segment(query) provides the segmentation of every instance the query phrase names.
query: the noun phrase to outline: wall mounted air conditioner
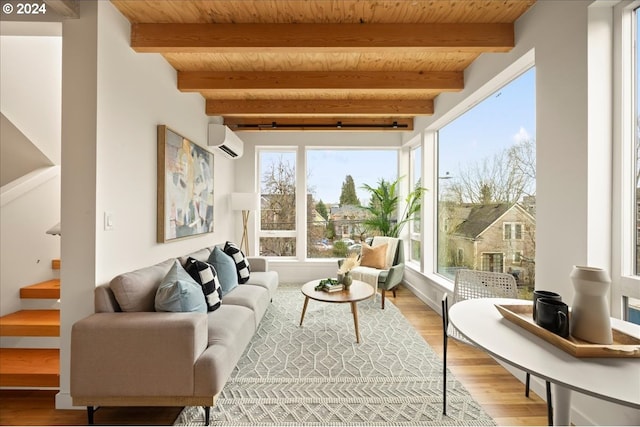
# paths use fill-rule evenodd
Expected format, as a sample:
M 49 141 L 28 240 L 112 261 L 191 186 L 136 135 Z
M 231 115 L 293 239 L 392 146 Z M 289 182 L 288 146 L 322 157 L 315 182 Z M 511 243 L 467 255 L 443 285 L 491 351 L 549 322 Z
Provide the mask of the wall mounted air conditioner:
M 227 158 L 234 159 L 240 158 L 243 153 L 243 142 L 227 125 L 209 123 L 208 128 L 208 146 L 217 146 Z

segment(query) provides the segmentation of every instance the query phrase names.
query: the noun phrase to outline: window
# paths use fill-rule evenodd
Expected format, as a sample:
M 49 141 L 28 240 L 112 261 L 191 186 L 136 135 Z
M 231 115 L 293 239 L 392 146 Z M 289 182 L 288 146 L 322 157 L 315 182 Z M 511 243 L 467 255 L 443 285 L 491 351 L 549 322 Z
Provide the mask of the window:
M 503 240 L 522 240 L 522 233 L 523 223 L 503 223 Z
M 501 253 L 482 253 L 482 264 L 481 271 L 498 272 L 504 272 L 503 268 L 504 264 L 503 260 L 505 256 Z
M 373 216 L 366 208 L 370 203 L 370 192 L 366 190 L 365 186 L 376 188 L 380 180 L 391 182 L 398 180 L 398 151 L 394 149 L 340 149 L 306 148 L 307 203 L 306 222 L 307 258 L 320 258 L 343 257 L 352 252 L 359 252 L 362 244 L 367 238 L 380 233 L 365 222 Z
M 536 191 L 535 126 L 535 68 L 531 68 L 438 130 L 437 135 L 438 152 L 437 173 L 437 272 L 452 280 L 457 269 L 464 268 L 502 272 L 519 270 L 523 286 L 534 289 L 535 267 L 535 195 Z
M 411 221 L 410 244 L 410 259 L 417 262 L 421 262 L 421 213 L 419 210 L 413 217 Z M 414 190 L 415 189 L 422 187 L 422 149 L 419 145 L 411 150 L 411 162 L 410 166 L 411 176 L 411 182 Z
M 296 252 L 296 154 L 295 150 L 268 150 L 258 150 L 259 162 L 260 191 L 261 195 L 260 210 L 259 252 L 261 256 L 295 256 Z
M 522 262 L 522 256 L 523 258 L 522 251 L 515 251 L 513 254 L 513 261 L 514 263 L 518 263 Z
M 638 30 L 640 26 L 640 0 L 621 2 L 614 8 L 614 26 L 620 37 L 616 38 L 614 61 L 614 86 L 617 91 L 614 101 L 619 102 L 618 109 L 620 115 L 614 139 L 614 146 L 617 150 L 614 165 L 616 191 L 621 195 L 614 206 L 615 218 L 619 223 L 614 234 L 613 247 L 621 249 L 614 257 L 612 282 L 613 308 L 614 315 L 640 324 L 640 47 L 638 43 Z

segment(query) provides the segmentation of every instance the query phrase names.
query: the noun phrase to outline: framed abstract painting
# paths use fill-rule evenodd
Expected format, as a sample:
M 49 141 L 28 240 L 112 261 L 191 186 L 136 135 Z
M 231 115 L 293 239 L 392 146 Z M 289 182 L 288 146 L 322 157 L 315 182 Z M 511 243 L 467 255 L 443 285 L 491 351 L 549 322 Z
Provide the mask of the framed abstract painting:
M 157 163 L 157 241 L 161 243 L 177 239 L 190 237 L 214 231 L 214 157 L 212 153 L 164 125 L 157 125 L 157 150 L 158 154 Z

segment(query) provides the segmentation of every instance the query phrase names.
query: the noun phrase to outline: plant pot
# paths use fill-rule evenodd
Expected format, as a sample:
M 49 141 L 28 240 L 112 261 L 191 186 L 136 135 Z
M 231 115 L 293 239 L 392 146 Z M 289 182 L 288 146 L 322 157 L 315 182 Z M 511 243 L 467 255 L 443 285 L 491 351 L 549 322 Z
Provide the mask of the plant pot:
M 342 281 L 345 290 L 348 290 L 351 285 L 353 280 L 351 275 L 349 274 L 351 273 L 345 273 Z

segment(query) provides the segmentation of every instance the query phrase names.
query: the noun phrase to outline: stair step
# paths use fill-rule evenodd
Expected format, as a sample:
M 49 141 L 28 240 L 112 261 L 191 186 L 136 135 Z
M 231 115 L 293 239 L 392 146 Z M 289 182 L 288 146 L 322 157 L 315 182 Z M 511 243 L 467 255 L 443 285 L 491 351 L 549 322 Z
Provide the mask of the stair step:
M 51 262 L 51 268 L 55 270 L 59 270 L 60 269 L 61 263 L 60 259 L 53 259 Z
M 20 288 L 20 298 L 27 299 L 60 299 L 60 279 L 53 279 L 45 281 L 32 285 Z
M 60 314 L 59 310 L 23 310 L 0 317 L 0 336 L 59 336 L 60 328 Z
M 2 348 L 0 351 L 0 387 L 59 387 L 59 349 L 32 349 Z

